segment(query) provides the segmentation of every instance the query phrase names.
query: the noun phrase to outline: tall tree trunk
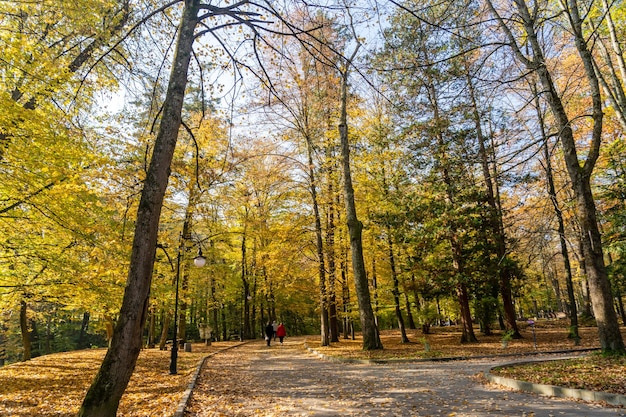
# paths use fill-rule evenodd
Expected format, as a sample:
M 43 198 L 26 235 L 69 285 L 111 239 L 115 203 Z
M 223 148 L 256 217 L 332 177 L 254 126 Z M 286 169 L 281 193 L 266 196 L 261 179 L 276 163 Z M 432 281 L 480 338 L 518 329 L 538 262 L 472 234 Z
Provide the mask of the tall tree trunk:
M 257 324 L 257 307 L 256 302 L 257 288 L 258 282 L 256 274 L 253 278 L 252 289 L 252 294 L 251 292 L 252 300 L 252 312 L 250 320 L 251 322 L 251 333 L 250 335 L 252 339 L 256 338 L 256 334 L 261 334 L 255 330 L 260 330 L 264 327 L 262 323 L 257 327 L 255 327 Z
M 419 291 L 418 293 L 416 282 L 415 275 L 416 274 L 412 273 L 410 278 L 411 286 L 412 291 L 416 306 L 416 310 L 419 312 L 421 309 L 421 304 L 419 296 Z
M 343 317 L 344 318 L 343 323 L 344 330 L 343 337 L 345 339 L 349 339 L 352 332 L 352 325 L 350 301 L 350 290 L 347 279 L 345 254 L 342 253 L 341 263 L 340 267 L 341 275 L 342 295 Z
M 218 304 L 217 298 L 215 281 L 215 277 L 211 274 L 210 287 L 210 301 L 211 299 L 210 307 L 212 319 L 211 324 L 212 322 L 212 334 L 218 341 L 220 335 L 219 331 L 218 308 L 219 302 Z M 210 243 L 213 245 L 213 242 Z M 210 252 L 213 253 L 213 251 Z
M 545 170 L 548 187 L 548 194 L 552 203 L 558 224 L 558 230 L 561 253 L 563 260 L 566 277 L 566 281 L 569 303 L 570 328 L 569 337 L 577 341 L 580 339 L 578 328 L 578 315 L 574 290 L 570 261 L 565 234 L 565 226 L 562 212 L 559 205 L 553 176 L 549 146 L 544 121 L 544 117 L 540 105 L 536 87 L 531 86 L 535 94 L 535 108 L 538 118 L 544 156 L 545 162 Z
M 20 305 L 20 314 L 19 318 L 23 349 L 22 361 L 27 361 L 31 359 L 32 353 L 32 348 L 31 344 L 30 333 L 28 324 L 27 309 L 27 304 L 25 300 L 21 300 Z
M 334 205 L 329 204 L 328 211 L 328 221 L 326 237 L 326 251 L 328 259 L 328 286 L 327 290 L 328 296 L 328 310 L 329 320 L 330 342 L 339 342 L 339 327 L 337 314 L 336 285 L 335 241 L 335 221 L 334 217 L 335 209 Z M 334 192 L 332 180 L 329 175 L 329 196 L 332 196 Z
M 181 290 L 178 323 L 178 340 L 181 347 L 186 341 L 187 317 L 188 304 L 186 295 L 189 291 L 189 276 L 190 262 L 186 255 L 188 252 L 188 246 L 193 246 L 191 235 L 193 227 L 193 216 L 195 212 L 199 194 L 196 184 L 198 180 L 196 171 L 196 176 L 189 181 L 189 196 L 184 218 L 182 232 L 182 245 L 183 251 L 182 256 Z
M 623 292 L 621 289 L 616 295 L 619 313 L 620 313 L 623 325 L 626 326 L 626 312 L 622 298 L 623 298 Z
M 141 349 L 141 336 L 146 317 L 157 239 L 159 221 L 163 200 L 169 177 L 171 164 L 181 124 L 181 113 L 187 81 L 187 77 L 194 39 L 194 30 L 198 22 L 199 0 L 186 0 L 179 27 L 177 45 L 162 114 L 162 118 L 138 208 L 128 278 L 118 320 L 111 343 L 100 369 L 85 397 L 78 415 L 80 417 L 115 417 L 120 400 L 128 384 Z
M 247 232 L 248 212 L 248 208 L 246 207 L 242 237 L 241 250 L 241 271 L 240 276 L 242 285 L 238 311 L 239 315 L 239 321 L 238 325 L 239 329 L 239 338 L 242 342 L 243 339 L 248 337 L 245 320 L 245 309 L 244 305 L 247 293 L 249 290 L 248 274 L 247 265 L 248 260 L 247 251 Z
M 414 319 L 412 312 L 411 305 L 408 293 L 404 290 L 405 307 L 406 305 L 407 315 L 408 325 L 410 329 L 414 330 L 416 327 Z
M 372 257 L 371 285 L 373 292 L 373 301 L 374 307 L 373 305 L 374 318 L 377 328 L 379 323 L 379 305 L 378 282 L 378 278 L 376 264 L 376 257 Z
M 352 259 L 352 266 L 359 309 L 364 350 L 374 350 L 383 348 L 375 321 L 371 303 L 370 294 L 363 255 L 362 236 L 363 224 L 358 220 L 351 174 L 349 141 L 347 119 L 347 95 L 349 70 L 361 44 L 357 44 L 352 56 L 345 61 L 345 66 L 341 72 L 341 106 L 339 130 L 341 145 L 342 164 L 344 181 L 344 194 L 346 209 L 346 219 L 348 226 Z
M 86 340 L 88 328 L 90 317 L 90 313 L 88 312 L 84 312 L 79 335 L 78 339 L 77 346 L 78 349 L 82 349 L 89 346 L 86 345 Z
M 147 344 L 148 348 L 154 348 L 155 346 L 155 336 L 156 320 L 155 307 L 151 305 L 149 315 L 150 313 L 148 332 L 148 342 Z
M 478 341 L 475 335 L 471 311 L 469 302 L 469 298 L 467 286 L 463 279 L 465 272 L 464 261 L 462 257 L 460 245 L 458 243 L 454 234 L 450 239 L 450 243 L 452 247 L 452 253 L 453 264 L 457 277 L 457 282 L 456 286 L 457 298 L 461 312 L 462 334 L 461 339 L 461 343 L 474 343 Z
M 462 334 L 460 342 L 463 343 L 474 343 L 478 341 L 473 330 L 473 325 L 471 312 L 469 304 L 469 300 L 467 288 L 464 283 L 458 283 L 456 287 L 457 296 L 458 300 L 461 310 L 461 314 Z
M 581 290 L 583 298 L 583 304 L 582 313 L 583 317 L 591 318 L 593 317 L 593 313 L 591 305 L 591 299 L 589 287 L 588 280 L 587 268 L 583 252 L 583 247 L 582 242 L 581 233 L 576 233 L 576 238 L 579 256 L 577 256 L 577 252 L 574 250 L 574 255 L 578 261 L 583 273 L 583 279 L 581 282 Z
M 469 89 L 472 110 L 477 137 L 479 145 L 479 154 L 487 198 L 490 209 L 490 227 L 495 241 L 496 253 L 498 257 L 499 263 L 498 273 L 499 277 L 499 288 L 502 299 L 504 312 L 508 326 L 513 332 L 512 337 L 518 339 L 522 337 L 517 326 L 516 317 L 514 309 L 511 285 L 511 270 L 508 266 L 507 257 L 506 238 L 503 223 L 501 211 L 496 201 L 496 195 L 493 189 L 498 187 L 496 179 L 491 177 L 491 171 L 489 165 L 489 156 L 486 149 L 485 140 L 482 127 L 481 118 L 478 108 L 474 86 L 474 82 L 471 77 L 470 70 L 466 64 L 466 77 Z
M 566 166 L 575 196 L 579 221 L 582 232 L 583 251 L 586 263 L 591 300 L 597 324 L 601 348 L 605 352 L 622 352 L 626 351 L 613 305 L 611 291 L 603 258 L 602 244 L 597 221 L 595 203 L 590 184 L 592 172 L 599 155 L 603 124 L 602 101 L 599 84 L 593 64 L 593 57 L 588 49 L 582 28 L 582 20 L 579 14 L 577 0 L 567 0 L 562 3 L 570 23 L 577 50 L 584 68 L 592 104 L 591 119 L 593 123 L 589 145 L 585 160 L 581 165 L 571 124 L 563 103 L 545 63 L 546 62 L 540 40 L 536 32 L 537 23 L 524 0 L 515 0 L 518 14 L 527 36 L 527 41 L 533 55 L 529 58 L 524 55 L 511 31 L 495 9 L 491 0 L 487 0 L 488 5 L 506 35 L 518 59 L 529 69 L 537 73 L 558 128 Z
M 221 325 L 222 333 L 222 340 L 227 342 L 228 338 L 228 329 L 226 321 L 226 310 L 225 306 L 222 305 L 220 309 L 221 315 L 221 319 L 222 327 Z
M 162 326 L 159 344 L 159 349 L 162 350 L 166 350 L 166 346 L 169 329 L 169 327 L 171 319 L 169 314 L 165 313 L 162 322 Z
M 317 195 L 317 182 L 314 168 L 313 155 L 313 145 L 310 136 L 305 135 L 307 150 L 309 186 L 313 206 L 315 226 L 316 246 L 318 261 L 319 294 L 320 300 L 320 329 L 321 345 L 326 346 L 330 345 L 330 338 L 329 319 L 327 305 L 326 270 L 324 252 L 322 230 L 320 213 Z
M 560 282 L 556 271 L 556 267 L 549 266 L 549 274 L 550 282 L 554 292 L 555 296 L 555 301 L 557 310 L 562 312 L 566 310 L 565 309 L 562 302 L 563 298 L 561 292 Z M 555 261 L 552 259 L 549 264 L 551 264 Z
M 401 343 L 408 343 L 410 341 L 406 333 L 405 323 L 403 318 L 400 303 L 400 295 L 398 275 L 396 270 L 394 250 L 393 249 L 393 240 L 391 234 L 391 227 L 387 224 L 387 239 L 389 258 L 393 287 L 392 291 L 394 302 L 394 307 L 396 316 L 401 334 Z
M 5 325 L 1 324 L 0 325 L 0 368 L 4 366 L 7 359 L 7 354 L 6 350 L 7 344 L 7 337 L 6 333 L 8 329 Z

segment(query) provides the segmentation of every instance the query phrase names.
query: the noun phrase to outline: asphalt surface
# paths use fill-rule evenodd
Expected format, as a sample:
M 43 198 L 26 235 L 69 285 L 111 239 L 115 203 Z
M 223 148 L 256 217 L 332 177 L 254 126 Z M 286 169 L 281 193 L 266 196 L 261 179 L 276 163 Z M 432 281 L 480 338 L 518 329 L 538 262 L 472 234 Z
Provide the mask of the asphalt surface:
M 553 398 L 515 391 L 488 383 L 481 377 L 482 373 L 499 364 L 512 362 L 511 358 L 496 358 L 443 362 L 367 364 L 344 363 L 325 360 L 303 349 L 301 340 L 287 340 L 283 346 L 274 343 L 269 348 L 262 342 L 252 342 L 210 357 L 201 371 L 184 415 L 188 417 L 229 416 L 406 416 L 504 416 L 543 417 L 626 416 L 626 409 L 565 399 Z

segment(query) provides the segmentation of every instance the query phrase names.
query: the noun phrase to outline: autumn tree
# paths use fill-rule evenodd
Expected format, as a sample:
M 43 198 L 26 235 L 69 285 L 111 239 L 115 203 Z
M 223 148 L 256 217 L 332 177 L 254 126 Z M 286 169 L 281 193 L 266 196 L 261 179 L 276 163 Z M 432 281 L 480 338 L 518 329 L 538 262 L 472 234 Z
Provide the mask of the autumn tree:
M 142 343 L 141 336 L 146 319 L 150 287 L 155 256 L 160 215 L 175 147 L 182 122 L 181 116 L 194 42 L 202 34 L 214 32 L 217 28 L 227 29 L 234 25 L 243 25 L 256 30 L 262 30 L 263 22 L 257 19 L 264 13 L 277 15 L 272 7 L 243 2 L 221 7 L 202 3 L 198 0 L 186 0 L 180 10 L 175 52 L 172 58 L 170 78 L 151 157 L 144 182 L 136 217 L 134 239 L 126 288 L 111 345 L 98 374 L 86 395 L 79 416 L 110 416 L 115 415 L 119 402 L 133 371 Z M 216 26 L 201 26 L 211 19 L 222 19 L 224 24 L 210 23 Z
M 90 66 L 99 60 L 115 68 L 117 64 L 106 56 L 128 22 L 129 2 L 87 2 L 74 9 L 56 1 L 43 4 L 7 3 L 2 5 L 3 29 L 0 34 L 5 57 L 0 64 L 2 97 L 0 101 L 2 108 L 0 140 L 0 160 L 2 164 L 4 206 L 1 210 L 9 233 L 3 233 L 12 258 L 19 260 L 8 268 L 19 273 L 25 280 L 11 278 L 5 285 L 14 295 L 31 286 L 59 292 L 54 296 L 44 295 L 37 291 L 25 290 L 20 310 L 24 314 L 34 314 L 29 305 L 35 301 L 50 305 L 48 311 L 55 312 L 59 306 L 81 308 L 81 303 L 73 300 L 63 283 L 72 282 L 71 266 L 81 271 L 82 254 L 90 252 L 89 246 L 97 246 L 95 236 L 107 236 L 88 223 L 88 219 L 100 217 L 105 213 L 98 206 L 106 197 L 94 190 L 103 161 L 94 146 L 94 138 L 82 123 L 85 112 L 91 111 L 95 89 L 115 83 L 109 72 L 97 70 L 91 71 Z M 22 328 L 26 333 L 24 340 L 36 333 L 36 328 L 26 323 L 31 319 L 23 317 Z M 88 288 L 92 278 L 88 273 L 80 292 L 88 307 L 87 299 L 93 301 L 92 295 L 81 291 Z M 58 238 L 58 242 L 37 255 L 35 247 Z M 27 235 L 42 237 L 25 242 L 15 235 L 20 230 Z M 27 217 L 31 225 L 28 231 L 19 226 Z M 117 292 L 111 287 L 111 296 L 101 298 L 108 303 Z M 60 263 L 55 266 L 55 250 L 57 260 L 66 259 L 65 268 Z M 31 259 L 22 265 L 29 270 L 15 269 L 27 258 Z M 84 8 L 91 10 L 88 15 L 84 15 Z M 118 252 L 111 246 L 111 255 Z M 89 315 L 82 314 L 87 323 Z M 39 314 L 39 318 L 45 318 L 46 314 Z
M 115 62 L 106 57 L 130 19 L 130 5 L 129 1 L 115 2 L 88 1 L 76 7 L 68 7 L 64 2 L 52 2 L 32 4 L 10 2 L 2 5 L 3 29 L 0 33 L 4 50 L 4 58 L 0 66 L 3 75 L 2 88 L 4 94 L 1 101 L 3 110 L 2 122 L 3 130 L 0 134 L 0 160 L 2 160 L 12 142 L 23 137 L 45 123 L 40 113 L 55 100 L 58 107 L 67 108 L 71 104 L 79 84 L 101 85 L 111 81 L 110 74 L 99 69 L 91 71 L 93 64 L 101 60 L 114 67 Z M 88 99 L 93 92 L 92 88 L 85 86 L 88 92 L 82 91 Z M 123 55 L 124 51 L 120 48 L 116 51 Z
M 384 49 L 377 55 L 375 63 L 391 90 L 386 94 L 395 104 L 395 119 L 406 149 L 412 156 L 411 164 L 419 190 L 414 192 L 426 207 L 414 221 L 421 223 L 441 238 L 445 237 L 449 252 L 440 255 L 450 263 L 447 274 L 454 276 L 463 325 L 462 341 L 471 342 L 476 340 L 472 325 L 471 299 L 492 295 L 488 288 L 493 281 L 486 278 L 494 274 L 496 264 L 489 262 L 493 252 L 493 230 L 486 232 L 490 219 L 498 219 L 489 214 L 484 191 L 476 188 L 476 167 L 469 161 L 480 160 L 480 155 L 474 156 L 474 137 L 483 137 L 479 134 L 482 123 L 475 94 L 461 59 L 454 59 L 455 53 L 460 50 L 455 33 L 444 28 L 449 22 L 449 10 L 430 5 L 418 14 L 409 3 L 393 15 L 394 27 L 400 27 L 404 30 L 388 30 Z M 468 97 L 474 99 L 473 103 L 449 92 L 459 88 L 469 89 Z M 408 66 L 398 65 L 398 55 L 402 57 L 400 61 L 413 63 Z M 485 178 L 491 186 L 491 176 Z M 463 108 L 469 108 L 471 112 L 463 112 Z
M 584 17 L 581 13 L 579 3 L 575 0 L 560 3 L 558 10 L 562 13 L 569 28 L 570 42 L 574 45 L 584 72 L 589 103 L 585 112 L 589 127 L 590 137 L 589 147 L 583 151 L 578 143 L 572 122 L 575 116 L 569 114 L 564 103 L 562 94 L 557 87 L 553 74 L 554 70 L 549 64 L 546 48 L 540 39 L 541 31 L 552 23 L 551 19 L 544 19 L 544 15 L 550 15 L 554 10 L 550 3 L 537 4 L 532 8 L 521 0 L 510 3 L 502 4 L 487 0 L 486 5 L 495 18 L 508 46 L 512 49 L 516 59 L 538 77 L 558 129 L 560 142 L 563 149 L 565 162 L 576 201 L 578 218 L 581 229 L 581 239 L 589 281 L 590 291 L 602 349 L 607 352 L 623 352 L 625 348 L 618 326 L 609 283 L 603 258 L 602 243 L 598 225 L 596 208 L 591 187 L 591 177 L 599 155 L 603 132 L 603 106 L 600 87 L 589 45 L 583 31 Z M 522 22 L 522 27 L 511 27 L 506 20 L 510 10 L 515 10 Z M 582 152 L 586 154 L 585 158 L 580 157 Z
M 404 150 L 401 141 L 396 141 L 391 115 L 380 96 L 375 96 L 372 100 L 371 116 L 365 118 L 362 128 L 367 132 L 365 141 L 368 151 L 365 156 L 368 179 L 362 187 L 367 188 L 368 220 L 378 227 L 370 233 L 379 241 L 377 244 L 385 248 L 383 252 L 388 264 L 388 273 L 391 279 L 391 291 L 395 316 L 401 336 L 401 343 L 409 342 L 401 304 L 401 299 L 404 294 L 407 318 L 412 319 L 410 305 L 406 292 L 402 295 L 401 272 L 407 269 L 406 260 L 402 261 L 402 243 L 406 241 L 410 221 L 407 215 L 404 197 L 411 194 L 410 177 L 407 171 Z M 373 258 L 379 258 L 377 253 Z

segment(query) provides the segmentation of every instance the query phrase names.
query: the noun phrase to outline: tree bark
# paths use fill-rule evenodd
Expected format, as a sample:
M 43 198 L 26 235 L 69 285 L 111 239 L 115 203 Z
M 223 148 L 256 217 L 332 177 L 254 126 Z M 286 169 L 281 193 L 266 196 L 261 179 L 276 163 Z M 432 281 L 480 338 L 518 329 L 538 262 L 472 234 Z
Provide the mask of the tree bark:
M 90 317 L 90 313 L 88 312 L 84 312 L 77 344 L 77 348 L 79 349 L 83 349 L 89 346 L 85 345 L 85 341 L 87 334 Z
M 159 344 L 159 349 L 162 350 L 166 350 L 167 339 L 169 327 L 171 319 L 169 314 L 165 313 L 164 315 L 164 319 L 162 321 L 162 327 L 160 339 Z
M 186 0 L 181 18 L 176 50 L 163 109 L 163 114 L 138 209 L 128 279 L 118 320 L 111 343 L 100 369 L 85 397 L 78 415 L 80 417 L 115 417 L 120 400 L 128 384 L 141 349 L 142 340 L 141 336 L 146 317 L 157 239 L 159 221 L 163 200 L 169 177 L 171 164 L 181 122 L 181 113 L 187 81 L 187 77 L 194 39 L 194 31 L 198 22 L 199 0 Z
M 409 328 L 413 330 L 417 328 L 416 327 L 413 316 L 412 312 L 411 305 L 408 293 L 405 290 L 404 294 L 405 304 L 407 312 L 407 316 L 408 324 Z
M 25 300 L 21 300 L 20 305 L 20 314 L 19 318 L 22 340 L 23 348 L 22 361 L 27 361 L 31 359 L 32 355 L 32 349 L 29 330 L 27 312 L 27 304 Z
M 178 322 L 178 340 L 181 347 L 186 342 L 187 314 L 188 307 L 187 296 L 189 288 L 190 261 L 186 255 L 188 252 L 188 243 L 192 242 L 191 234 L 193 227 L 193 216 L 196 210 L 197 202 L 199 198 L 199 191 L 196 185 L 198 181 L 197 172 L 193 179 L 189 180 L 189 196 L 184 218 L 182 232 L 182 249 L 183 247 L 182 262 L 180 304 Z
M 333 342 L 339 342 L 339 327 L 337 313 L 336 286 L 336 273 L 335 250 L 335 229 L 336 229 L 334 216 L 335 210 L 335 206 L 329 203 L 328 212 L 328 220 L 326 238 L 326 251 L 328 259 L 328 281 L 327 292 L 330 341 Z M 332 196 L 334 192 L 332 179 L 329 177 L 328 195 Z
M 479 153 L 487 197 L 487 201 L 490 208 L 490 227 L 492 231 L 499 263 L 498 273 L 499 277 L 499 288 L 502 299 L 504 312 L 508 326 L 513 332 L 512 337 L 517 339 L 522 338 L 517 325 L 513 302 L 511 286 L 511 271 L 508 266 L 507 257 L 506 238 L 502 218 L 502 214 L 497 204 L 494 189 L 498 187 L 497 183 L 491 175 L 485 143 L 480 116 L 473 83 L 470 74 L 469 68 L 466 68 L 466 77 L 468 85 L 477 138 L 479 143 Z
M 539 124 L 540 133 L 543 141 L 542 145 L 544 155 L 546 176 L 548 188 L 548 194 L 552 203 L 558 224 L 558 232 L 562 258 L 566 275 L 566 281 L 569 303 L 570 328 L 569 337 L 576 340 L 580 339 L 578 328 L 578 315 L 574 291 L 571 267 L 565 234 L 565 225 L 562 211 L 559 205 L 552 171 L 552 167 L 548 143 L 548 139 L 545 128 L 544 119 L 540 106 L 539 99 L 535 86 L 531 86 L 535 94 L 535 107 Z
M 388 247 L 390 266 L 393 284 L 393 288 L 392 292 L 394 300 L 394 307 L 396 316 L 401 334 L 401 343 L 409 343 L 410 341 L 406 333 L 406 329 L 400 305 L 400 295 L 398 275 L 396 269 L 394 252 L 393 247 L 393 240 L 391 234 L 391 227 L 387 224 L 387 231 Z
M 311 139 L 307 132 L 305 135 L 307 150 L 309 186 L 313 206 L 315 226 L 316 245 L 318 260 L 319 295 L 320 299 L 320 330 L 321 346 L 330 346 L 330 337 L 329 320 L 327 304 L 326 271 L 324 253 L 322 230 L 320 213 L 317 195 L 317 184 L 314 167 L 313 156 L 313 145 Z
M 344 180 L 344 194 L 346 209 L 346 218 L 350 240 L 350 245 L 352 257 L 352 266 L 359 309 L 364 350 L 374 350 L 383 348 L 375 321 L 371 303 L 369 287 L 363 255 L 362 236 L 363 224 L 358 220 L 351 175 L 349 141 L 347 119 L 347 94 L 349 69 L 360 45 L 358 44 L 351 58 L 347 59 L 341 75 L 341 106 L 339 130 L 341 145 L 342 164 Z
M 456 287 L 457 296 L 461 310 L 461 314 L 462 334 L 460 342 L 463 343 L 474 343 L 478 341 L 473 330 L 473 325 L 471 311 L 469 305 L 469 298 L 467 288 L 464 283 L 458 283 Z
M 249 336 L 246 333 L 244 304 L 249 286 L 248 279 L 248 272 L 247 265 L 248 261 L 247 250 L 247 232 L 248 212 L 248 208 L 246 207 L 241 247 L 241 271 L 240 275 L 242 284 L 241 303 L 239 307 L 239 313 L 240 317 L 238 325 L 239 329 L 239 337 L 241 342 L 242 341 Z M 268 317 L 271 322 L 271 315 L 269 305 L 268 306 Z M 267 294 L 266 296 L 266 302 L 267 300 Z
M 352 310 L 350 304 L 350 290 L 347 279 L 347 274 L 346 270 L 347 266 L 346 255 L 344 252 L 343 245 L 342 246 L 342 253 L 340 265 L 341 276 L 342 294 L 343 328 L 343 338 L 348 340 L 353 333 L 352 329 L 353 325 L 351 314 Z

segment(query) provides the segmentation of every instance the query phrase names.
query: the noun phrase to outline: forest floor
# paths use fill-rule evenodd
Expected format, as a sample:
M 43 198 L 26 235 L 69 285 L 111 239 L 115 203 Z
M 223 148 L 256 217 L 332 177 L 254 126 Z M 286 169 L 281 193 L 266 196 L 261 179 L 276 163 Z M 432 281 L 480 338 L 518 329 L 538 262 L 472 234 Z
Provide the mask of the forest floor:
M 317 339 L 308 338 L 307 346 L 322 354 L 347 360 L 391 361 L 412 359 L 419 360 L 423 359 L 442 360 L 461 357 L 474 358 L 488 356 L 527 356 L 530 362 L 535 354 L 550 352 L 587 352 L 591 354 L 564 361 L 552 361 L 502 368 L 492 371 L 492 374 L 537 383 L 598 391 L 626 394 L 626 357 L 603 357 L 599 352 L 599 339 L 596 327 L 579 327 L 579 334 L 581 338 L 577 344 L 567 337 L 569 322 L 565 320 L 539 320 L 533 327 L 524 322 L 518 324 L 523 338 L 509 341 L 505 347 L 502 341 L 503 333 L 495 330 L 493 335 L 486 336 L 476 332 L 478 343 L 460 343 L 461 331 L 457 326 L 431 327 L 431 334 L 424 334 L 419 330 L 407 330 L 410 343 L 402 343 L 399 330 L 381 332 L 381 340 L 384 350 L 362 351 L 361 346 L 362 340 L 341 339 L 339 343 L 333 343 L 327 347 L 322 347 Z M 622 335 L 626 342 L 626 327 L 622 327 Z

